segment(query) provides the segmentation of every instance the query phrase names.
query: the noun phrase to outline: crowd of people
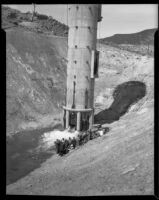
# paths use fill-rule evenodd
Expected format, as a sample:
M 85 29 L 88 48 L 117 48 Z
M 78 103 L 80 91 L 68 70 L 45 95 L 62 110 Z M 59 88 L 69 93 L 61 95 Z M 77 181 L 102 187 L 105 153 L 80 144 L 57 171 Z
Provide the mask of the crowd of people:
M 72 137 L 74 138 L 69 137 L 68 139 L 64 139 L 64 138 L 61 140 L 58 139 L 55 141 L 56 153 L 60 155 L 60 156 L 64 156 L 63 155 L 68 153 L 71 149 L 75 149 L 75 148 L 84 144 L 90 140 L 94 139 L 105 134 L 108 130 L 108 128 L 104 129 L 101 129 L 97 131 L 89 131 L 81 132 L 76 136 L 78 137 Z

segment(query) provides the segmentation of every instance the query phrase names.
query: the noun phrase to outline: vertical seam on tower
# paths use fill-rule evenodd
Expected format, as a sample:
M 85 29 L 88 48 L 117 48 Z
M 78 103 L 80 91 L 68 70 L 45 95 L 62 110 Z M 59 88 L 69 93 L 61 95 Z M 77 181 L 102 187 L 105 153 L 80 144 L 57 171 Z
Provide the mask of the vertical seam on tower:
M 66 73 L 67 77 L 66 78 L 68 77 L 67 73 L 68 69 L 68 40 L 69 32 L 68 19 L 68 3 L 66 8 L 67 10 L 67 30 L 68 28 L 67 33 L 67 64 Z M 66 83 L 65 96 L 65 104 L 67 107 L 67 81 L 66 79 Z

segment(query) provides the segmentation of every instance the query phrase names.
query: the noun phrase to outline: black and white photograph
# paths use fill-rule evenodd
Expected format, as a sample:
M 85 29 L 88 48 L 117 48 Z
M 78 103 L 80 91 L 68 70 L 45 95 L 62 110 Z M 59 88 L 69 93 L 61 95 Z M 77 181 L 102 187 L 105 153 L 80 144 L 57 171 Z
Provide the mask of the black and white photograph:
M 155 36 L 158 30 L 158 4 L 39 4 L 33 3 L 31 4 L 1 4 L 1 28 L 5 34 L 6 40 L 6 159 L 6 195 L 72 196 L 76 197 L 85 196 L 154 195 L 154 168 L 154 102 Z

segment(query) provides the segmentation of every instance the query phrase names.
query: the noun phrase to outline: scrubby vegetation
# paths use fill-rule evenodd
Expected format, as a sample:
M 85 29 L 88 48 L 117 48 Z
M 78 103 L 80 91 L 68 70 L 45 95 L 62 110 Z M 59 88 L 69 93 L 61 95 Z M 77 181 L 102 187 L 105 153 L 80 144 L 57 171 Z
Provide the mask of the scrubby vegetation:
M 157 29 L 149 29 L 137 33 L 129 34 L 116 34 L 110 37 L 100 39 L 99 42 L 104 44 L 112 46 L 125 50 L 132 52 L 135 52 L 142 55 L 148 55 L 153 56 L 154 52 L 154 35 Z
M 5 29 L 18 25 L 22 28 L 26 30 L 27 30 L 39 33 L 50 33 L 57 36 L 62 36 L 66 37 L 68 34 L 68 26 L 64 25 L 66 24 L 61 23 L 55 19 L 54 19 L 50 16 L 49 16 L 35 12 L 34 17 L 32 22 L 32 20 L 33 14 L 30 12 L 23 13 L 15 9 L 10 8 L 8 7 L 2 6 L 2 28 Z

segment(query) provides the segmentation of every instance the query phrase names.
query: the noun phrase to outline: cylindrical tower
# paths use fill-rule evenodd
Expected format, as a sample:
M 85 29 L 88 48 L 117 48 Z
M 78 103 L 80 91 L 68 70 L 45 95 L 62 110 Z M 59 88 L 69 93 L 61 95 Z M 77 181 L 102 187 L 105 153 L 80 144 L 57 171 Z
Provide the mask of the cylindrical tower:
M 66 105 L 64 108 L 64 120 L 65 128 L 68 128 L 69 126 L 74 127 L 79 131 L 91 129 L 93 123 L 94 115 L 94 79 L 98 74 L 98 52 L 96 51 L 97 29 L 97 22 L 101 21 L 101 5 L 97 4 L 74 4 L 68 6 L 68 24 L 69 28 L 68 41 L 68 51 L 67 80 L 67 84 Z

